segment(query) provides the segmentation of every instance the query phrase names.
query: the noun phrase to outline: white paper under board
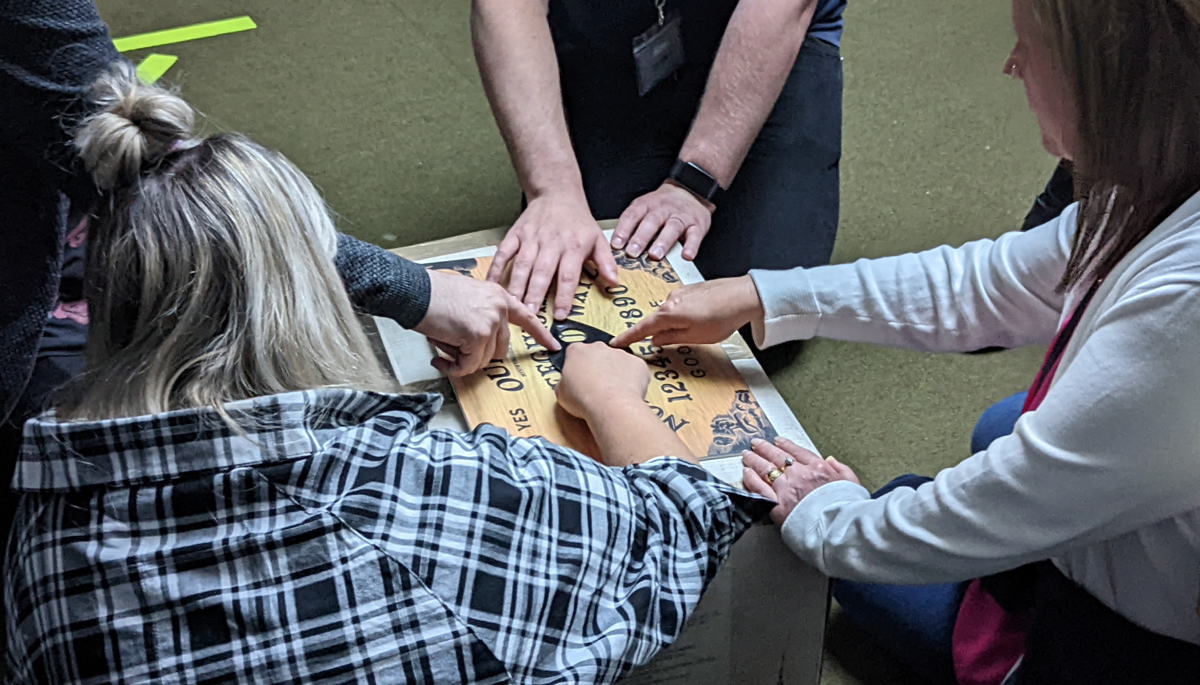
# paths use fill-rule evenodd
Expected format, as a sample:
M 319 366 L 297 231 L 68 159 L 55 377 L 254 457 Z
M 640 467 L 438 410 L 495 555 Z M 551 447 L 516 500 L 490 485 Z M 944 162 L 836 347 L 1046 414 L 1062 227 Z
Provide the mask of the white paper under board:
M 819 453 L 809 436 L 740 337 L 736 333 L 723 347 L 745 380 L 778 434 Z M 403 329 L 391 320 L 376 318 L 381 338 L 395 374 L 403 385 L 432 381 L 441 377 L 429 363 L 435 353 L 434 349 L 423 335 Z M 704 281 L 693 263 L 682 258 L 681 246 L 676 244 L 667 255 L 667 259 L 685 285 Z M 740 484 L 741 476 L 740 459 L 706 460 L 704 465 L 715 475 L 728 482 Z M 494 256 L 496 248 L 491 246 L 452 253 L 422 260 L 425 263 Z M 448 403 L 440 427 L 468 430 L 457 403 Z M 606 237 L 611 236 L 611 231 L 605 231 Z

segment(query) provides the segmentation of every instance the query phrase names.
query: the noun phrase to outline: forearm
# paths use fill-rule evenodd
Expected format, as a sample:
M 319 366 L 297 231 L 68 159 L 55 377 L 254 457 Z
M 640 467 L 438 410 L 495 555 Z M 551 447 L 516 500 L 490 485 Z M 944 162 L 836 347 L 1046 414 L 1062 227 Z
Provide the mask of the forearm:
M 565 192 L 583 193 L 581 175 L 569 137 L 563 106 L 557 61 L 547 18 L 548 0 L 474 0 L 471 23 L 475 52 L 485 90 L 522 188 L 531 199 L 548 193 Z
M 660 420 L 650 407 L 641 401 L 616 401 L 594 411 L 588 417 L 588 424 L 599 447 L 605 464 L 618 467 L 644 462 L 659 456 L 673 456 L 698 464 L 698 460 L 674 432 Z
M 810 269 L 751 272 L 763 304 L 764 318 L 753 323 L 756 342 L 769 346 L 786 340 L 822 337 L 938 352 L 962 352 L 994 345 L 1013 347 L 1048 341 L 1054 334 L 1065 300 L 1057 288 L 1070 248 L 1075 216 L 1072 208 L 1060 220 L 1026 233 L 1008 233 L 994 241 L 977 241 L 955 248 L 944 246 L 922 252 Z
M 693 126 L 679 154 L 680 158 L 699 165 L 713 175 L 723 187 L 728 187 L 771 111 L 795 62 L 816 8 L 816 0 L 741 0 L 731 18 L 720 46 Z
M 916 489 L 900 488 L 878 500 L 870 500 L 865 490 L 839 482 L 818 488 L 794 509 L 781 530 L 786 544 L 825 573 L 837 577 L 902 584 L 958 581 L 1065 554 L 1086 554 L 1082 547 L 1108 541 L 1194 510 L 1200 482 L 1200 462 L 1193 457 L 1198 435 L 1194 409 L 1200 399 L 1200 355 L 1193 341 L 1200 328 L 1200 295 L 1189 276 L 1178 276 L 1187 258 L 1178 253 L 1136 275 L 1122 275 L 1124 293 L 1115 300 L 1097 298 L 1094 324 L 1084 324 L 1075 332 L 1077 353 L 1066 352 L 1041 406 L 1023 415 L 1012 433 Z M 1171 254 L 1174 244 L 1159 254 Z
M 430 277 L 423 266 L 397 256 L 375 245 L 364 242 L 343 234 L 339 234 L 335 263 L 352 303 L 369 314 L 393 319 L 406 328 L 412 328 L 421 322 L 427 312 L 430 300 Z

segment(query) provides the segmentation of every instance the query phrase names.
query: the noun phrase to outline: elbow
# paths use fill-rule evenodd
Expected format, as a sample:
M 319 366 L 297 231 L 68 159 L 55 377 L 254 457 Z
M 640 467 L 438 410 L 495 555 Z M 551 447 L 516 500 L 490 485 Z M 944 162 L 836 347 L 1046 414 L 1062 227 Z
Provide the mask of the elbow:
M 815 15 L 819 0 L 794 0 L 791 6 L 788 20 L 802 26 L 806 29 Z
M 770 43 L 780 50 L 793 50 L 798 53 L 816 11 L 818 0 L 789 0 L 782 2 L 775 0 L 741 0 L 735 10 L 734 16 L 738 24 L 753 33 L 770 34 Z M 732 27 L 735 20 L 731 20 Z
M 472 0 L 471 7 L 470 23 L 473 30 L 477 30 L 480 24 L 487 21 L 489 17 L 498 11 L 496 0 Z
M 819 0 L 787 0 L 783 3 L 776 0 L 742 0 L 737 7 L 758 14 L 769 14 L 773 26 L 783 29 L 802 28 L 806 29 L 815 14 Z
M 788 28 L 793 31 L 798 43 L 803 43 L 809 28 L 817 10 L 818 0 L 796 0 L 792 5 L 788 14 L 785 19 Z
M 542 16 L 546 16 L 549 11 L 549 0 L 472 0 L 472 21 L 497 17 L 515 11 L 535 11 Z
M 487 43 L 489 37 L 500 38 L 506 35 L 518 35 L 524 33 L 524 29 L 540 21 L 545 22 L 549 11 L 549 0 L 471 0 L 470 26 L 473 40 L 478 50 L 482 41 Z
M 817 9 L 818 0 L 793 0 L 780 8 L 782 15 L 775 18 L 776 26 L 789 35 L 795 36 L 797 46 L 802 43 Z
M 496 17 L 500 16 L 504 9 L 502 5 L 504 0 L 471 0 L 471 7 L 470 23 L 473 33 L 479 32 L 480 28 L 494 21 Z

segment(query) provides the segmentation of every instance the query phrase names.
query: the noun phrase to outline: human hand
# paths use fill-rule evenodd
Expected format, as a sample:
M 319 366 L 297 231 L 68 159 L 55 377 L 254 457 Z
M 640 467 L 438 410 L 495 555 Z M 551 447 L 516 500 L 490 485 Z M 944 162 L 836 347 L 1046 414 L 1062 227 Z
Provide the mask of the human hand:
M 562 195 L 533 198 L 499 246 L 487 276 L 488 281 L 499 283 L 508 264 L 513 264 L 506 289 L 533 311 L 537 311 L 546 297 L 552 281 L 557 275 L 555 300 L 550 310 L 555 319 L 566 319 L 585 261 L 590 258 L 596 266 L 599 280 L 606 286 L 616 286 L 619 278 L 615 259 L 597 223 L 592 217 L 586 201 L 581 195 L 577 197 Z
M 803 498 L 822 485 L 842 480 L 859 484 L 859 480 L 852 470 L 832 457 L 825 459 L 785 438 L 777 438 L 774 445 L 764 440 L 756 439 L 752 442 L 753 451 L 743 452 L 743 485 L 750 492 L 775 500 L 779 504 L 770 512 L 775 524 L 782 526 L 790 514 Z M 776 469 L 783 473 L 769 483 L 768 474 Z
M 682 256 L 689 261 L 695 259 L 702 242 L 710 227 L 715 206 L 702 200 L 683 188 L 668 181 L 663 183 L 659 188 L 634 200 L 622 214 L 612 235 L 611 244 L 614 249 L 625 248 L 628 255 L 635 258 L 649 245 L 648 255 L 652 259 L 661 260 L 680 238 L 684 239 Z
M 599 342 L 587 344 L 577 343 L 568 346 L 561 380 L 555 389 L 558 403 L 570 414 L 590 422 L 607 407 L 633 403 L 639 405 L 643 403 L 649 384 L 649 370 L 647 364 L 638 357 Z
M 448 376 L 464 376 L 483 368 L 493 359 L 505 355 L 510 340 L 509 323 L 517 325 L 547 349 L 557 351 L 561 346 L 531 311 L 497 284 L 481 281 L 465 276 L 438 271 L 430 271 L 431 290 L 429 307 L 424 318 L 413 329 L 427 337 L 451 358 L 436 357 L 431 363 L 440 372 Z
M 610 341 L 613 347 L 625 347 L 651 336 L 654 345 L 717 343 L 723 341 L 748 322 L 764 317 L 763 307 L 756 287 L 750 275 L 735 278 L 719 279 L 682 287 L 672 292 L 656 311 Z

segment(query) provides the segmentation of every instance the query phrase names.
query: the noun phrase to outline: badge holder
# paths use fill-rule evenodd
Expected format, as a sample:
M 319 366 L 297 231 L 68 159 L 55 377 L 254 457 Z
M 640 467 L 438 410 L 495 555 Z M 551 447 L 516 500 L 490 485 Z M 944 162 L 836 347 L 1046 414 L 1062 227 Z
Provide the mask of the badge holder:
M 657 23 L 641 34 L 633 39 L 633 54 L 637 77 L 639 96 L 645 95 L 684 64 L 685 59 L 683 47 L 680 14 L 675 10 L 668 16 L 664 15 L 665 0 L 655 0 L 658 17 Z

